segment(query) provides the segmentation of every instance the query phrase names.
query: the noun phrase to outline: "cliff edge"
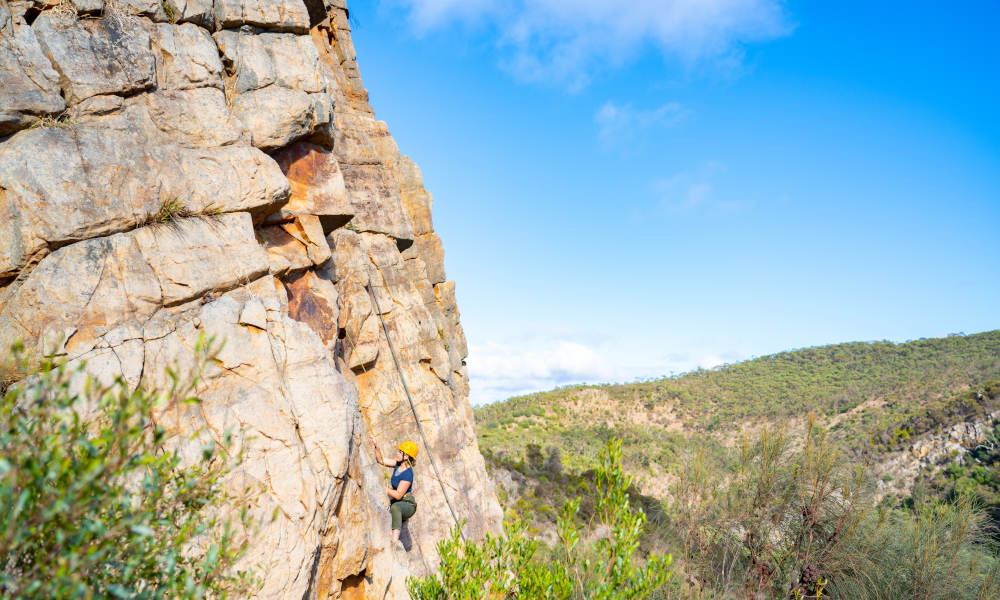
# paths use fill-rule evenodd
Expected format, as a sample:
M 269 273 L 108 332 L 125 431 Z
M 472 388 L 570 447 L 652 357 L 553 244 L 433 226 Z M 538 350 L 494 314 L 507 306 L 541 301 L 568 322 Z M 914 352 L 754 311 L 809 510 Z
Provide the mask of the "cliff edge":
M 405 577 L 436 568 L 435 545 L 454 524 L 442 487 L 470 538 L 500 529 L 501 514 L 478 447 L 468 395 L 465 342 L 452 282 L 445 280 L 442 243 L 432 228 L 431 202 L 415 163 L 401 155 L 385 124 L 375 119 L 359 76 L 344 0 L 0 0 L 0 347 L 21 340 L 31 354 L 53 353 L 86 363 L 88 372 L 106 381 L 120 376 L 131 385 L 158 384 L 168 366 L 191 364 L 196 342 L 203 334 L 226 342 L 199 390 L 203 403 L 157 416 L 181 443 L 196 449 L 191 432 L 214 437 L 234 430 L 247 458 L 230 483 L 264 488 L 252 508 L 260 516 L 279 515 L 253 538 L 247 560 L 264 578 L 258 598 L 406 598 Z M 404 528 L 405 557 L 391 548 L 383 475 L 370 453 L 369 434 L 387 452 L 403 439 L 416 440 L 421 452 L 416 468 L 419 510 Z M 380 312 L 414 400 L 416 416 L 409 406 L 384 332 Z M 426 457 L 433 453 L 444 478 L 440 485 Z

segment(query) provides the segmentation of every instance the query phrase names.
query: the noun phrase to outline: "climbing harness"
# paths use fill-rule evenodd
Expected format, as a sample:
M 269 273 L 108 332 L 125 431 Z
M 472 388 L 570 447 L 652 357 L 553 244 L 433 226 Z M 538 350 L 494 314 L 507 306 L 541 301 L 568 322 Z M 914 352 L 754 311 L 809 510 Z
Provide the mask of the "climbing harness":
M 459 527 L 459 532 L 463 540 L 467 540 L 461 528 L 461 523 L 451 503 L 440 472 L 418 415 L 404 375 L 399 362 L 385 321 L 372 285 L 371 261 L 368 265 L 369 282 L 365 287 L 373 300 L 389 349 L 421 438 L 422 439 L 445 500 L 455 524 Z M 383 288 L 388 289 L 383 276 Z

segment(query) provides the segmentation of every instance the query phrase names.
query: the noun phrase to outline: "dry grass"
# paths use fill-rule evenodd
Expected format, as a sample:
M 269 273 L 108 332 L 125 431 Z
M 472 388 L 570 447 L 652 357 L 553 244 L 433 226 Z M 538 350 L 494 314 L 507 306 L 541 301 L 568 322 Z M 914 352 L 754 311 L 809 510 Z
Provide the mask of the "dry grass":
M 56 115 L 46 115 L 39 118 L 26 129 L 53 128 L 63 129 L 71 127 L 75 124 L 75 119 L 72 118 L 66 110 Z
M 77 11 L 76 7 L 71 0 L 58 0 L 58 2 L 49 9 L 52 13 L 67 17 L 77 18 Z
M 187 218 L 197 216 L 196 212 L 189 209 L 181 199 L 176 197 L 169 197 L 163 199 L 159 208 L 156 212 L 148 216 L 146 220 L 146 224 L 165 224 L 173 222 L 181 218 Z
M 161 5 L 164 12 L 166 16 L 170 23 L 176 24 L 180 16 L 177 11 L 174 7 L 170 2 L 166 0 L 162 0 Z
M 213 217 L 223 214 L 223 209 L 212 202 L 200 210 L 194 210 L 187 206 L 185 199 L 178 196 L 166 196 L 161 201 L 159 208 L 140 222 L 138 226 L 175 223 L 178 219 L 197 217 Z

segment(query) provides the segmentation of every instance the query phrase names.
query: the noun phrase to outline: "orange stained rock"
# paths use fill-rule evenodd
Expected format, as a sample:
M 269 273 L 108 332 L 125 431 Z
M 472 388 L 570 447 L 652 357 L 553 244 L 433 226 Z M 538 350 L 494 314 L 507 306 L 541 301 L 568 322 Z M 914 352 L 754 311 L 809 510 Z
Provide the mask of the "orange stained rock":
M 326 148 L 307 142 L 296 142 L 274 153 L 273 157 L 288 180 L 290 187 L 290 196 L 288 202 L 282 208 L 281 213 L 286 216 L 307 214 L 316 215 L 352 215 L 354 212 L 350 204 L 342 172 L 335 156 Z

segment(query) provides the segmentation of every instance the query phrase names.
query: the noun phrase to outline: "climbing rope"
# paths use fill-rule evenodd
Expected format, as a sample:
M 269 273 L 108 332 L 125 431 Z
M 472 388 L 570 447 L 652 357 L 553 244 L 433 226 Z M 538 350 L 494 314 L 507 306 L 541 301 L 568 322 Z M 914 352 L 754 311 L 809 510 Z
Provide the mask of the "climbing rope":
M 384 318 L 372 286 L 371 262 L 368 266 L 369 276 L 369 283 L 365 287 L 372 298 L 394 363 L 420 435 L 441 489 L 444 498 L 455 524 L 459 527 L 459 532 L 463 540 L 467 540 L 461 528 L 461 523 L 451 503 L 440 472 L 418 415 L 402 369 L 399 362 Z M 388 289 L 383 275 L 383 288 Z
M 345 326 L 344 333 L 346 341 L 350 344 L 352 355 L 357 351 L 357 347 L 350 335 Z M 385 409 L 381 402 L 379 395 L 375 393 L 375 399 L 381 415 L 386 415 Z M 361 411 L 365 421 L 367 421 L 368 431 L 375 435 L 374 427 L 372 427 L 371 421 L 367 417 L 365 411 Z M 367 375 L 367 370 L 364 363 L 360 363 L 363 374 Z

